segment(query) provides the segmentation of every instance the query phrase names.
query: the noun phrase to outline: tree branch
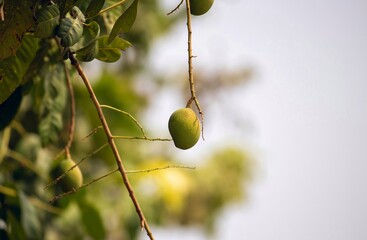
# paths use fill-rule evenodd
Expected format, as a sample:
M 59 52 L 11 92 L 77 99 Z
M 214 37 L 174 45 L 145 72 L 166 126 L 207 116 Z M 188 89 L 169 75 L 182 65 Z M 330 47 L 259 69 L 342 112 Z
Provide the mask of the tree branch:
M 63 66 L 66 80 L 68 90 L 70 97 L 70 113 L 71 117 L 68 131 L 69 131 L 67 143 L 65 147 L 67 158 L 70 158 L 70 148 L 72 144 L 74 135 L 75 123 L 75 100 L 74 93 L 72 85 L 70 78 L 70 75 L 67 69 L 65 62 L 63 62 Z
M 70 52 L 69 58 L 72 64 L 82 79 L 90 95 L 91 100 L 94 104 L 105 132 L 108 142 L 113 153 L 118 167 L 118 171 L 119 171 L 131 199 L 135 207 L 137 213 L 140 219 L 141 227 L 145 229 L 148 236 L 151 240 L 155 239 L 154 238 L 147 221 L 145 217 L 137 199 L 135 195 L 132 187 L 128 178 L 119 153 L 117 148 L 105 117 L 98 100 L 90 83 L 88 79 L 76 58 Z
M 182 4 L 183 4 L 184 0 L 181 0 L 181 1 L 173 10 L 166 14 L 169 15 L 170 15 L 179 9 Z
M 192 53 L 192 36 L 191 21 L 190 0 L 186 0 L 186 9 L 187 21 L 188 41 L 188 64 L 189 82 L 191 97 L 188 102 L 187 101 L 186 107 L 190 107 L 193 100 L 199 112 L 201 121 L 202 129 L 201 127 L 202 133 L 202 137 L 204 141 L 204 116 L 203 111 L 202 111 L 198 100 L 196 96 L 194 80 L 193 68 L 192 59 L 194 57 Z

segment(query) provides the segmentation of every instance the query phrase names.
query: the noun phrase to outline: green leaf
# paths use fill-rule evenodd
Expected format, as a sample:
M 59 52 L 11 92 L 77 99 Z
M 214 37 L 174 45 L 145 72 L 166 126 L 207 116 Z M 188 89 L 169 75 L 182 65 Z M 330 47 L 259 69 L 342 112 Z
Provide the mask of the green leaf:
M 77 43 L 70 47 L 71 52 L 75 52 L 84 48 L 93 43 L 97 41 L 100 33 L 100 28 L 98 23 L 94 21 L 88 24 L 85 24 L 82 37 Z
M 97 15 L 103 7 L 105 0 L 92 0 L 87 9 L 85 14 L 87 18 L 91 18 Z
M 2 131 L 11 121 L 15 116 L 20 106 L 21 100 L 22 100 L 22 96 L 21 87 L 18 87 L 10 96 L 7 100 L 0 104 L 0 131 Z
M 76 52 L 76 58 L 81 61 L 87 62 L 91 61 L 97 57 L 99 49 L 98 48 L 98 42 L 96 41 L 86 47 Z
M 66 13 L 70 11 L 75 4 L 76 4 L 77 0 L 56 0 L 55 2 L 60 6 L 60 10 L 61 14 L 62 17 L 66 15 Z
M 41 138 L 42 145 L 46 146 L 51 143 L 55 143 L 59 137 L 59 133 L 63 126 L 63 114 L 66 104 L 67 96 L 67 92 L 65 84 L 65 78 L 63 66 L 62 64 L 52 64 L 48 63 L 50 64 L 45 64 L 42 70 L 42 75 L 44 78 L 37 86 L 38 90 L 38 94 L 43 95 L 38 109 L 40 118 L 39 127 L 39 131 Z
M 56 29 L 59 24 L 60 13 L 59 9 L 57 5 L 49 5 L 45 7 L 36 12 L 36 18 L 38 23 L 35 31 L 34 34 L 35 37 L 44 38 L 48 38 L 52 37 L 56 35 Z
M 26 35 L 23 39 L 22 43 L 20 47 L 14 56 L 10 57 L 5 60 L 0 62 L 0 104 L 4 102 L 11 94 L 20 84 L 24 75 L 27 71 L 28 67 L 34 58 L 39 47 L 38 45 L 39 39 Z
M 34 0 L 25 1 L 21 0 L 13 0 L 11 1 L 6 1 L 6 4 L 4 6 L 5 17 L 5 21 L 0 21 L 0 44 L 1 48 L 0 55 L 0 61 L 15 54 L 18 48 L 21 44 L 23 36 L 34 24 L 33 12 L 32 12 L 31 8 L 34 4 Z
M 103 28 L 105 28 L 104 34 L 105 33 L 110 33 L 113 27 L 113 26 L 117 20 L 121 15 L 127 8 L 129 5 L 131 1 L 131 0 L 124 2 L 121 6 L 112 8 L 106 12 L 102 13 L 104 14 L 99 15 L 102 19 L 103 24 Z M 106 0 L 104 6 L 105 8 L 110 7 L 120 1 L 118 0 Z
M 71 46 L 75 44 L 82 37 L 83 33 L 83 24 L 85 20 L 83 13 L 82 13 L 78 7 L 74 6 L 70 12 L 66 16 L 66 18 L 62 19 L 61 23 L 58 30 L 57 35 L 58 36 L 62 39 L 61 44 L 64 46 Z
M 42 145 L 46 146 L 57 141 L 59 133 L 62 128 L 63 125 L 62 120 L 62 115 L 55 111 L 52 111 L 44 117 L 40 122 L 39 127 L 39 132 L 41 137 Z
M 105 239 L 105 234 L 106 236 L 105 230 L 102 219 L 99 212 L 98 211 L 93 205 L 88 202 L 84 200 L 83 200 L 79 202 L 79 207 L 81 211 L 82 222 L 87 232 L 90 236 L 91 237 L 96 240 Z
M 34 206 L 29 201 L 27 196 L 21 191 L 18 192 L 19 196 L 21 211 L 21 223 L 25 232 L 27 239 L 41 239 L 42 231 L 41 223 L 36 210 Z
M 98 49 L 99 49 L 97 41 L 100 33 L 100 29 L 98 23 L 96 22 L 91 22 L 90 24 L 86 26 L 87 31 L 85 30 L 84 29 L 83 37 L 76 45 L 80 44 L 78 43 L 80 42 L 82 46 L 86 46 L 76 52 L 76 57 L 78 60 L 87 62 L 91 61 L 98 56 Z
M 121 56 L 121 52 L 131 46 L 131 43 L 118 37 L 113 40 L 109 45 L 108 42 L 108 36 L 104 36 L 100 38 L 99 37 L 98 42 L 99 50 L 97 58 L 98 60 L 106 62 L 114 62 L 118 60 Z
M 129 32 L 132 26 L 135 21 L 137 13 L 138 0 L 134 0 L 133 2 L 125 12 L 117 19 L 108 38 L 108 43 L 110 43 L 120 34 L 124 33 Z

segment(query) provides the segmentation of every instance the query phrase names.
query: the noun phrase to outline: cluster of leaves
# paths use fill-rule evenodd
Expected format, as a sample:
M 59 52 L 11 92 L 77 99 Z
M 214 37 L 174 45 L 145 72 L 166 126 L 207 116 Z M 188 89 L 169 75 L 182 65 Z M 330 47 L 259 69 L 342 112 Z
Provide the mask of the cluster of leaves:
M 87 62 L 97 59 L 104 62 L 114 62 L 120 59 L 122 51 L 132 45 L 117 35 L 129 30 L 135 20 L 138 0 L 128 1 L 123 5 L 114 8 L 115 14 L 119 15 L 115 22 L 111 22 L 109 14 L 99 12 L 118 2 L 101 0 L 79 1 L 17 1 L 8 2 L 2 10 L 6 20 L 0 23 L 0 41 L 2 48 L 0 55 L 0 109 L 1 151 L 0 162 L 2 166 L 0 177 L 0 219 L 2 223 L 0 230 L 0 239 L 43 239 L 47 231 L 47 219 L 60 214 L 60 210 L 46 203 L 51 196 L 61 191 L 57 185 L 48 192 L 40 189 L 53 179 L 50 175 L 54 154 L 53 147 L 61 147 L 65 145 L 65 134 L 67 128 L 64 124 L 70 116 L 68 110 L 68 94 L 65 74 L 71 70 L 63 63 L 71 53 L 80 61 Z M 88 234 L 97 239 L 104 239 L 104 228 L 98 211 L 83 198 L 76 198 L 81 212 L 82 221 Z M 15 126 L 8 127 L 17 112 L 21 121 Z M 37 208 L 45 210 L 39 212 Z
M 5 5 L 6 20 L 0 24 L 0 41 L 3 51 L 0 52 L 0 76 L 2 81 L 0 83 L 0 104 L 4 102 L 18 86 L 25 84 L 24 77 L 27 71 L 40 69 L 39 66 L 30 63 L 38 63 L 42 62 L 44 57 L 51 55 L 46 48 L 45 41 L 49 42 L 54 41 L 54 44 L 59 43 L 63 48 L 62 56 L 65 60 L 70 52 L 75 53 L 78 60 L 87 62 L 96 59 L 106 62 L 116 62 L 121 56 L 121 52 L 131 46 L 129 42 L 119 37 L 119 34 L 129 31 L 136 18 L 138 0 L 124 4 L 131 4 L 113 24 L 108 21 L 109 17 L 107 14 L 98 14 L 104 5 L 112 4 L 114 1 L 106 2 L 101 0 L 95 1 L 63 1 L 61 0 L 51 5 L 49 1 L 41 1 L 40 3 L 33 1 L 28 1 L 20 3 L 14 1 Z M 36 55 L 41 50 L 43 54 Z M 113 26 L 110 34 L 107 33 L 111 30 L 111 25 Z M 60 57 L 57 62 L 62 62 Z

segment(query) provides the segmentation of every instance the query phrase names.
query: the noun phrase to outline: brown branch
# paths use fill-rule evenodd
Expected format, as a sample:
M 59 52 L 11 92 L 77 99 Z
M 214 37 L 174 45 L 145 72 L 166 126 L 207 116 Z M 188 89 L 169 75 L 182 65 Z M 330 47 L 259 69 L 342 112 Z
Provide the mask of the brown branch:
M 67 69 L 65 62 L 63 62 L 63 64 L 66 80 L 68 90 L 70 97 L 70 113 L 71 117 L 68 131 L 69 133 L 67 143 L 65 147 L 65 151 L 68 159 L 69 157 L 70 159 L 70 152 L 69 150 L 72 144 L 73 140 L 74 133 L 75 127 L 75 98 L 73 89 L 72 84 L 70 79 L 70 75 Z
M 149 238 L 153 240 L 154 238 L 147 221 L 145 217 L 137 199 L 135 195 L 132 187 L 128 178 L 120 156 L 109 127 L 102 110 L 98 100 L 90 83 L 79 63 L 74 56 L 70 52 L 69 58 L 72 64 L 82 79 L 89 93 L 91 99 L 95 107 L 98 114 L 106 135 L 108 142 L 113 153 L 121 176 L 124 182 L 125 186 L 134 205 L 141 222 L 141 227 L 145 229 L 147 234 Z
M 192 36 L 191 21 L 190 0 L 185 0 L 186 2 L 186 9 L 187 21 L 188 41 L 188 64 L 189 82 L 191 97 L 188 102 L 187 101 L 186 107 L 190 107 L 193 100 L 199 112 L 202 128 L 202 137 L 204 141 L 204 116 L 203 111 L 202 111 L 198 100 L 196 96 L 194 80 L 193 67 L 192 58 L 194 58 L 193 54 L 192 53 Z

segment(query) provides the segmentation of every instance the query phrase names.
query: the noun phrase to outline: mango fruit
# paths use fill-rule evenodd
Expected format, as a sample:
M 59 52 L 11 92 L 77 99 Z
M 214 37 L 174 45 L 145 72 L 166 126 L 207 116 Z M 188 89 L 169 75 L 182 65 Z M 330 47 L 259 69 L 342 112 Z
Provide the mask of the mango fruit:
M 79 166 L 76 166 L 63 177 L 59 182 L 61 189 L 65 192 L 67 192 L 77 188 L 81 187 L 83 183 L 83 176 Z M 67 158 L 62 160 L 61 160 L 57 166 L 56 165 L 55 173 L 59 176 L 66 172 L 76 164 L 71 158 Z
M 212 7 L 214 0 L 190 0 L 190 11 L 192 15 L 196 15 L 197 16 L 202 15 L 209 11 L 210 8 Z
M 190 148 L 194 146 L 198 141 L 200 137 L 201 128 L 200 127 L 200 122 L 197 116 L 194 111 L 190 108 L 181 108 L 172 113 L 169 119 L 168 126 L 172 139 L 176 147 L 185 150 Z

